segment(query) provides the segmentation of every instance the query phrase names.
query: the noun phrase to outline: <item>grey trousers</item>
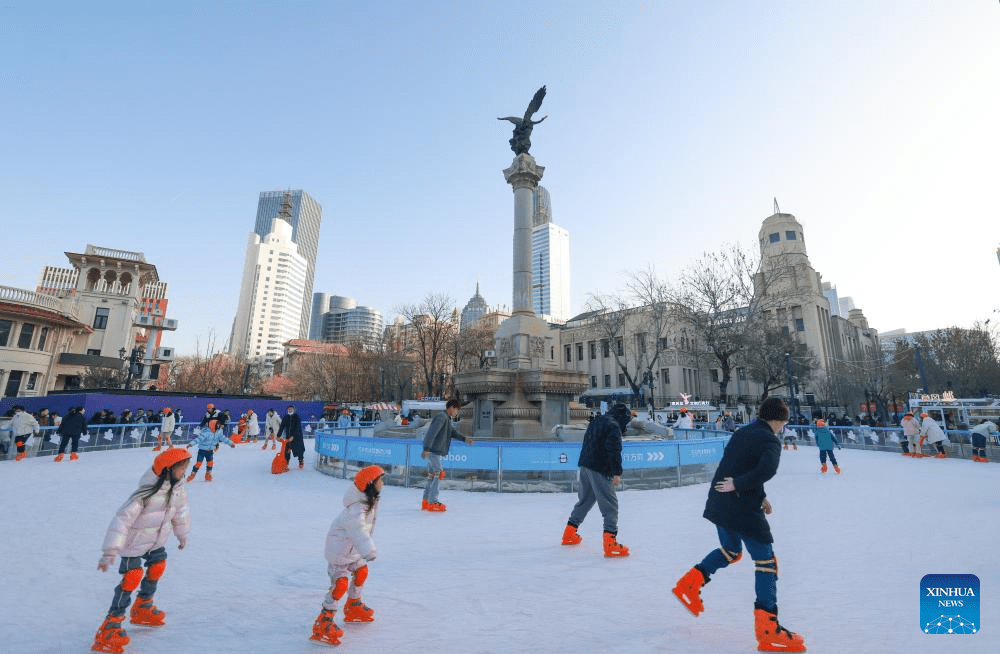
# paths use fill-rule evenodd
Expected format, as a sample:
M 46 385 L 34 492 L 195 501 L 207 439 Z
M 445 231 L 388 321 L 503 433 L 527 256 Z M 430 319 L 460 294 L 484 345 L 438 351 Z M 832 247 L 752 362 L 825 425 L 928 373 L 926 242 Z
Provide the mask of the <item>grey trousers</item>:
M 571 512 L 569 523 L 578 527 L 583 521 L 592 507 L 596 502 L 604 520 L 604 530 L 613 534 L 617 534 L 618 510 L 618 502 L 616 493 L 612 484 L 612 479 L 600 473 L 585 467 L 579 467 L 580 487 L 578 493 L 578 501 Z
M 434 503 L 438 501 L 438 497 L 440 481 L 440 473 L 442 469 L 441 456 L 433 453 L 428 453 L 427 461 L 428 473 L 428 481 L 423 494 L 423 499 L 430 503 Z

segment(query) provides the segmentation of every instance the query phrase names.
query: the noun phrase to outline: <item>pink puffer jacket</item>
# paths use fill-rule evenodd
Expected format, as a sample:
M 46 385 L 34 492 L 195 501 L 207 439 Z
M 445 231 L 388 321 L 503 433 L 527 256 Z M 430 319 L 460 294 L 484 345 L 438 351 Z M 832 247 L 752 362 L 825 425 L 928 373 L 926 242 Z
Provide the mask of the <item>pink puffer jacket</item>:
M 167 481 L 155 494 L 144 501 L 138 498 L 126 502 L 111 520 L 102 547 L 104 555 L 115 555 L 125 557 L 141 556 L 154 549 L 164 546 L 172 529 L 181 544 L 185 542 L 190 528 L 186 483 L 182 480 L 174 485 L 171 493 L 171 484 Z M 139 487 L 154 485 L 157 478 L 150 468 L 140 480 Z

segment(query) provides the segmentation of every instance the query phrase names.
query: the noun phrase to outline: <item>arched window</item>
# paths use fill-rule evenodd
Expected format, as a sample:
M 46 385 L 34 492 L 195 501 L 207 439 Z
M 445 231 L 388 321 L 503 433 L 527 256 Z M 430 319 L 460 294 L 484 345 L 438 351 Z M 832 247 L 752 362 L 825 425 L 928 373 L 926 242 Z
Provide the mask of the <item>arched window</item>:
M 101 277 L 100 271 L 96 268 L 90 268 L 87 273 L 87 290 L 93 290 Z

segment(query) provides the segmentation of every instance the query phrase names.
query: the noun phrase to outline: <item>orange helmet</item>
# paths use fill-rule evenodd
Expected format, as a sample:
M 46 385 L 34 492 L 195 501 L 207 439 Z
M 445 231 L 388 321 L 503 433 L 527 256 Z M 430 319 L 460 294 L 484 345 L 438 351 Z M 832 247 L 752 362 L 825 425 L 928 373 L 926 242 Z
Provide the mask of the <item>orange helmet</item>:
M 186 448 L 172 447 L 161 453 L 155 458 L 152 467 L 154 474 L 160 476 L 164 469 L 172 467 L 178 463 L 191 458 L 191 454 Z
M 210 403 L 206 405 L 208 410 L 212 410 L 215 408 L 214 404 Z
M 363 492 L 368 485 L 372 483 L 385 474 L 385 472 L 380 466 L 372 465 L 361 469 L 356 475 L 354 482 L 356 487 Z
M 816 421 L 816 426 L 819 427 L 824 427 L 827 425 L 826 424 L 825 420 L 821 419 L 820 419 Z
M 163 413 L 168 414 L 172 413 L 170 412 L 172 411 L 170 407 L 164 407 L 163 409 Z

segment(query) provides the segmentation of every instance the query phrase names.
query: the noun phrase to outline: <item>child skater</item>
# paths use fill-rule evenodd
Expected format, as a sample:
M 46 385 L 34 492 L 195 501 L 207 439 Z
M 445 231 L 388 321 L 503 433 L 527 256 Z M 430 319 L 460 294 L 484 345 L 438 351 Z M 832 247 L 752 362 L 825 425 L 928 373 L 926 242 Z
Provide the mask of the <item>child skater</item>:
M 267 411 L 265 422 L 265 428 L 266 436 L 261 450 L 266 450 L 269 440 L 271 443 L 271 449 L 276 450 L 276 436 L 281 424 L 281 418 L 273 408 Z
M 344 622 L 373 622 L 374 611 L 361 601 L 361 590 L 368 575 L 367 563 L 376 559 L 376 549 L 372 538 L 378 507 L 380 493 L 383 487 L 384 470 L 375 464 L 361 469 L 355 476 L 354 483 L 344 494 L 343 503 L 345 507 L 332 524 L 326 538 L 325 553 L 331 585 L 324 599 L 323 607 L 313 626 L 311 640 L 330 645 L 339 645 L 343 632 L 334 621 L 337 603 L 347 593 L 348 599 L 344 608 Z
M 189 483 L 196 478 L 203 460 L 207 461 L 205 477 L 205 481 L 209 482 L 213 479 L 212 474 L 214 463 L 214 453 L 219 443 L 224 441 L 229 444 L 231 448 L 236 448 L 235 444 L 231 439 L 226 437 L 222 429 L 215 431 L 207 428 L 193 431 L 193 438 L 185 447 L 190 448 L 193 444 L 198 444 L 198 453 L 195 465 L 187 479 Z
M 170 448 L 159 454 L 140 480 L 139 486 L 117 512 L 110 524 L 102 546 L 103 554 L 97 567 L 104 572 L 120 557 L 119 573 L 123 575 L 121 582 L 115 589 L 113 599 L 107 616 L 97 632 L 91 650 L 98 652 L 121 653 L 129 638 L 122 626 L 126 609 L 130 605 L 132 592 L 138 588 L 137 600 L 130 613 L 130 623 L 155 627 L 164 625 L 165 614 L 153 604 L 152 598 L 166 566 L 167 555 L 165 547 L 171 527 L 178 540 L 178 550 L 185 547 L 190 526 L 184 476 L 191 457 L 190 453 L 181 448 Z
M 826 473 L 828 469 L 826 462 L 828 456 L 836 474 L 840 474 L 841 470 L 835 457 L 833 451 L 834 446 L 841 447 L 839 442 L 836 437 L 826 425 L 825 421 L 821 419 L 816 421 L 816 429 L 814 433 L 821 463 L 821 472 Z
M 176 420 L 170 407 L 165 407 L 162 411 L 162 416 L 160 430 L 156 437 L 157 441 L 157 445 L 153 449 L 153 451 L 160 451 L 165 439 L 168 450 L 172 445 L 171 437 L 175 428 Z

